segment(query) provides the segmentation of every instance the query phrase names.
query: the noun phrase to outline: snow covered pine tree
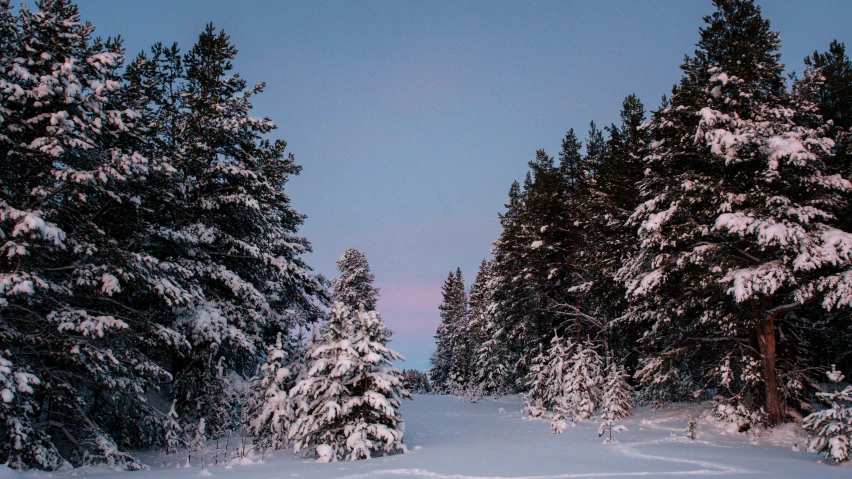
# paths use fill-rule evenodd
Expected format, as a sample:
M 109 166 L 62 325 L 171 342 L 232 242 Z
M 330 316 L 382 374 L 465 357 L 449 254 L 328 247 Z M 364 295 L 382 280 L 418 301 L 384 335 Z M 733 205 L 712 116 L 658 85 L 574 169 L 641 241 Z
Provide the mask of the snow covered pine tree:
M 616 425 L 614 421 L 629 418 L 631 405 L 630 400 L 632 389 L 627 381 L 627 375 L 619 364 L 613 358 L 609 358 L 606 377 L 603 387 L 603 395 L 601 407 L 602 422 L 598 434 L 600 438 L 606 431 L 610 434 L 604 443 L 609 444 L 617 443 L 612 434 L 627 430 L 623 425 Z
M 852 186 L 848 180 L 823 171 L 833 144 L 822 128 L 808 128 L 810 107 L 798 104 L 786 89 L 778 52 L 780 40 L 751 0 L 715 0 L 716 12 L 707 17 L 694 57 L 685 59 L 683 79 L 648 125 L 653 142 L 645 159 L 646 174 L 640 185 L 644 202 L 632 213 L 631 224 L 639 226 L 640 250 L 621 269 L 631 303 L 625 317 L 655 332 L 644 337 L 648 354 L 643 360 L 643 387 L 670 377 L 672 389 L 693 371 L 704 378 L 714 378 L 719 391 L 772 426 L 782 421 L 788 408 L 796 408 L 810 394 L 804 388 L 813 383 L 799 372 L 814 369 L 795 362 L 804 355 L 795 335 L 778 335 L 778 330 L 806 320 L 786 314 L 818 300 L 827 310 L 852 303 L 852 273 L 848 267 L 852 251 L 852 236 L 836 228 L 836 213 L 845 206 L 838 192 L 848 192 Z M 778 343 L 786 338 L 796 344 Z M 790 351 L 779 358 L 778 351 Z
M 136 147 L 143 134 L 140 117 L 120 76 L 124 55 L 120 42 L 92 39 L 93 27 L 80 21 L 77 8 L 65 0 L 40 0 L 33 11 L 22 5 L 16 17 L 6 1 L 0 1 L 0 235 L 4 239 L 0 253 L 0 367 L 5 380 L 14 381 L 0 408 L 0 460 L 18 469 L 37 467 L 52 470 L 64 465 L 104 464 L 113 468 L 141 469 L 143 465 L 122 450 L 152 446 L 160 441 L 160 416 L 144 395 L 170 376 L 153 358 L 170 353 L 176 334 L 136 308 L 127 298 L 137 294 L 162 302 L 169 294 L 157 290 L 155 278 L 164 272 L 133 248 L 132 232 L 146 228 L 139 220 L 140 201 L 135 195 L 146 176 L 165 166 L 158 160 L 149 160 Z
M 342 260 L 337 263 L 342 276 L 333 282 L 339 289 L 335 291 L 335 297 L 356 306 L 354 310 L 343 301 L 335 301 L 332 306 L 331 316 L 308 355 L 308 370 L 305 378 L 297 383 L 290 393 L 294 403 L 296 418 L 290 433 L 296 452 L 316 456 L 320 461 L 353 460 L 369 458 L 379 453 L 386 454 L 406 451 L 403 444 L 404 426 L 399 408 L 401 400 L 412 396 L 403 387 L 402 373 L 393 366 L 393 361 L 405 359 L 387 346 L 392 334 L 382 321 L 378 312 L 365 309 L 378 301 L 378 292 L 371 284 L 373 279 L 365 258 L 356 250 L 349 250 Z
M 351 248 L 345 251 L 343 255 L 336 263 L 340 275 L 332 280 L 333 292 L 332 300 L 345 304 L 354 315 L 360 310 L 375 311 L 379 297 L 379 289 L 373 286 L 374 276 L 371 272 L 366 256 L 357 249 Z
M 171 356 L 172 391 L 183 419 L 193 422 L 204 416 L 210 437 L 220 437 L 236 425 L 239 394 L 234 385 L 254 373 L 267 345 L 273 343 L 278 332 L 290 332 L 323 316 L 318 306 L 327 302 L 325 287 L 299 256 L 311 248 L 305 239 L 294 235 L 305 218 L 292 209 L 284 185 L 301 170 L 283 141 L 263 138 L 277 127 L 267 118 L 250 117 L 251 100 L 263 91 L 263 83 L 248 89 L 245 81 L 232 71 L 237 51 L 227 35 L 208 24 L 191 50 L 182 56 L 176 47 L 153 46 L 150 57 L 141 54 L 127 71 L 132 84 L 149 102 L 147 147 L 149 157 L 168 158 L 174 172 L 153 184 L 156 192 L 147 204 L 153 223 L 142 231 L 139 240 L 151 262 L 167 266 L 175 277 L 160 286 L 166 292 L 180 290 L 171 321 L 188 344 Z
M 295 384 L 294 380 L 296 371 L 291 370 L 290 362 L 299 362 L 298 357 L 291 359 L 282 340 L 282 334 L 278 333 L 275 344 L 268 346 L 266 362 L 260 367 L 260 374 L 252 380 L 249 387 L 251 400 L 246 413 L 249 423 L 249 431 L 254 437 L 256 447 L 263 452 L 273 451 L 285 448 L 289 443 L 288 433 L 292 423 L 295 419 L 293 404 L 288 392 Z M 297 347 L 294 356 L 299 353 Z
M 804 427 L 813 436 L 807 449 L 812 452 L 822 453 L 825 457 L 837 463 L 848 461 L 850 457 L 850 448 L 852 448 L 852 385 L 848 385 L 840 391 L 839 386 L 845 377 L 832 364 L 832 370 L 827 372 L 827 376 L 834 386 L 834 392 L 817 393 L 818 398 L 831 406 L 821 411 L 813 413 L 806 417 L 804 421 Z

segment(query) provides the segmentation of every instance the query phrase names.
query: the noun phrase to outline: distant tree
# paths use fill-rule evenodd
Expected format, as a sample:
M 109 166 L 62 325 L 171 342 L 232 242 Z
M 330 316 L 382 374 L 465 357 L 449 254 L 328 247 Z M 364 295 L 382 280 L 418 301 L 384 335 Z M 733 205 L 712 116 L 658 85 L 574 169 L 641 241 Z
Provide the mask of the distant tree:
M 403 387 L 412 394 L 431 394 L 432 390 L 427 373 L 416 370 L 402 370 Z
M 457 269 L 455 273 L 451 272 L 444 283 L 442 291 L 443 299 L 440 308 L 441 322 L 435 336 L 437 344 L 436 350 L 431 359 L 430 379 L 435 392 L 442 394 L 462 394 L 466 385 L 469 361 L 470 359 L 467 338 L 467 298 L 461 270 Z

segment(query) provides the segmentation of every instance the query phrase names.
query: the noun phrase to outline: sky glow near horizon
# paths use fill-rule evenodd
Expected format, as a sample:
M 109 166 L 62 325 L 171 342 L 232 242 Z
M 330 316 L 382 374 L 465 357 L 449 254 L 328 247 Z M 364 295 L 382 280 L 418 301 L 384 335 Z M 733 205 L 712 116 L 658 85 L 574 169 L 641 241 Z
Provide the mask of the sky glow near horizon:
M 382 293 L 378 309 L 395 334 L 392 346 L 409 359 L 402 366 L 426 371 L 439 321 L 440 287 L 449 272 L 460 266 L 469 285 L 500 231 L 498 219 L 513 180 L 521 181 L 538 148 L 556 156 L 563 134 L 571 127 L 583 138 L 592 119 L 601 127 L 617 121 L 623 97 L 635 92 L 651 111 L 680 78 L 679 64 L 694 50 L 702 17 L 714 11 L 709 0 L 642 2 L 280 2 L 144 1 L 78 0 L 81 15 L 103 37 L 122 35 L 129 59 L 156 42 L 177 43 L 187 52 L 208 21 L 225 30 L 239 51 L 234 70 L 250 84 L 266 82 L 266 92 L 255 98 L 254 116 L 269 116 L 279 127 L 273 137 L 284 139 L 304 171 L 287 185 L 294 208 L 309 217 L 299 233 L 311 240 L 315 252 L 306 256 L 307 262 L 326 277 L 336 276 L 335 262 L 349 246 L 365 252 Z M 825 51 L 833 38 L 852 46 L 852 9 L 847 1 L 801 2 L 778 0 L 758 2 L 782 38 L 782 60 L 790 71 L 803 71 L 803 58 L 815 50 Z

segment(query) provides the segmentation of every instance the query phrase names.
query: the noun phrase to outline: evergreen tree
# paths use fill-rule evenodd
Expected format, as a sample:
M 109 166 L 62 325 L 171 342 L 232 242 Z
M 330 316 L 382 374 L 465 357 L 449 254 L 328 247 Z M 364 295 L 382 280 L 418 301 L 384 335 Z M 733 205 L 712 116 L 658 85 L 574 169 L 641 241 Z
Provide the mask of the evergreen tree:
M 571 168 L 585 175 L 581 161 L 568 164 L 563 156 L 560 167 L 555 166 L 554 159 L 542 151 L 538 151 L 534 160 L 529 163 L 530 169 L 522 189 L 515 183 L 512 187 L 506 213 L 501 216 L 503 231 L 494 248 L 494 276 L 499 291 L 495 296 L 497 318 L 511 355 L 515 357 L 513 375 L 521 390 L 538 343 L 546 345 L 554 329 L 561 330 L 567 326 L 565 319 L 565 306 L 574 303 L 574 297 L 566 295 L 567 287 L 576 280 L 575 272 L 566 256 L 570 256 L 576 245 L 572 240 L 574 223 L 570 221 L 570 205 L 567 199 L 570 182 L 562 168 Z
M 599 437 L 608 432 L 609 436 L 603 444 L 611 444 L 619 442 L 613 437 L 614 433 L 628 430 L 622 425 L 616 425 L 615 421 L 627 418 L 630 414 L 629 409 L 631 408 L 630 399 L 632 389 L 627 382 L 627 376 L 622 367 L 610 358 L 603 386 L 603 394 L 600 407 L 602 421 L 598 433 Z
M 408 391 L 412 394 L 431 394 L 432 390 L 429 381 L 428 374 L 415 370 L 402 370 L 403 385 L 404 389 Z
M 288 394 L 290 389 L 294 386 L 295 371 L 291 371 L 290 363 L 299 361 L 289 357 L 282 341 L 282 336 L 279 332 L 276 338 L 276 342 L 268 347 L 266 361 L 260 368 L 259 375 L 252 379 L 250 386 L 254 404 L 250 405 L 247 412 L 249 417 L 249 430 L 254 437 L 256 446 L 264 451 L 272 451 L 285 448 L 289 443 L 288 432 L 292 423 L 295 419 L 292 402 Z
M 173 401 L 168 413 L 164 419 L 162 424 L 163 434 L 163 452 L 167 454 L 174 454 L 181 443 L 181 438 L 182 428 L 179 423 L 177 413 L 175 407 L 177 401 Z
M 550 375 L 551 371 L 547 363 L 549 356 L 543 346 L 539 344 L 537 353 L 530 362 L 529 371 L 527 375 L 527 391 L 524 396 L 524 406 L 522 413 L 532 418 L 548 418 L 553 405 L 550 394 L 550 385 L 553 380 Z
M 617 364 L 613 359 L 610 359 L 603 387 L 603 394 L 601 404 L 601 411 L 603 420 L 619 420 L 627 418 L 630 414 L 632 389 L 627 380 L 627 375 L 621 366 Z
M 806 417 L 803 424 L 805 428 L 812 436 L 808 447 L 808 451 L 820 453 L 837 464 L 850 460 L 850 449 L 852 445 L 852 385 L 847 385 L 843 390 L 839 389 L 840 383 L 844 380 L 844 376 L 832 366 L 832 370 L 827 372 L 827 376 L 834 386 L 834 392 L 817 393 L 817 397 L 831 407 L 814 413 Z
M 155 223 L 140 232 L 139 244 L 144 244 L 150 260 L 169 267 L 178 278 L 162 287 L 188 291 L 176 302 L 172 322 L 190 345 L 169 358 L 173 377 L 172 390 L 184 418 L 206 417 L 209 433 L 216 438 L 232 427 L 238 400 L 234 379 L 252 374 L 265 347 L 279 331 L 290 331 L 319 317 L 326 294 L 321 279 L 313 275 L 299 255 L 311 251 L 307 240 L 294 235 L 305 218 L 292 209 L 284 188 L 290 176 L 301 171 L 283 141 L 265 139 L 276 127 L 269 119 L 250 117 L 251 98 L 263 91 L 263 84 L 247 89 L 246 82 L 231 70 L 237 51 L 226 35 L 209 24 L 190 51 L 181 56 L 177 47 L 154 46 L 150 58 L 141 55 L 128 73 L 136 90 L 151 103 L 148 143 L 149 156 L 169 158 L 172 174 L 159 180 L 156 198 L 147 206 Z
M 572 289 L 582 294 L 583 313 L 587 317 L 586 321 L 603 333 L 602 338 L 607 342 L 609 350 L 614 352 L 633 348 L 643 332 L 630 323 L 615 324 L 626 310 L 625 287 L 616 277 L 618 270 L 626 260 L 634 255 L 638 247 L 635 228 L 627 224 L 630 214 L 639 205 L 637 181 L 643 174 L 641 160 L 646 144 L 647 135 L 642 126 L 645 116 L 644 106 L 635 95 L 630 95 L 622 102 L 621 123 L 607 128 L 609 135 L 604 153 L 601 157 L 597 175 L 588 187 L 588 195 L 578 209 L 582 228 L 582 253 L 576 261 L 583 281 Z
M 143 465 L 122 450 L 157 444 L 160 413 L 149 404 L 144 394 L 169 376 L 156 360 L 180 342 L 173 330 L 162 326 L 128 299 L 136 294 L 162 301 L 169 295 L 158 289 L 161 268 L 149 261 L 128 238 L 133 231 L 146 227 L 139 219 L 140 202 L 136 195 L 148 175 L 166 167 L 157 159 L 146 158 L 137 147 L 143 132 L 139 113 L 120 75 L 124 53 L 120 41 L 93 39 L 93 26 L 80 20 L 77 8 L 66 0 L 41 0 L 32 11 L 23 5 L 15 17 L 7 2 L 0 2 L 0 116 L 0 234 L 4 239 L 0 264 L 0 350 L 12 377 L 20 379 L 11 402 L 3 405 L 0 429 L 5 439 L 1 459 L 20 469 L 32 467 L 55 469 L 65 464 L 103 464 L 115 468 L 139 469 Z
M 450 273 L 442 288 L 443 300 L 439 308 L 442 321 L 436 334 L 437 348 L 431 359 L 430 377 L 435 391 L 440 394 L 464 394 L 467 383 L 470 356 L 467 338 L 467 300 L 464 283 L 460 268 L 454 273 Z
M 547 365 L 549 381 L 547 394 L 555 419 L 572 419 L 577 415 L 574 400 L 569 382 L 572 370 L 572 355 L 575 351 L 575 345 L 570 339 L 554 336 L 549 349 Z
M 592 342 L 589 340 L 577 345 L 570 360 L 570 368 L 563 379 L 564 383 L 563 389 L 567 394 L 567 403 L 569 404 L 575 420 L 584 420 L 594 417 L 594 412 L 601 403 L 603 379 L 601 358 Z
M 750 411 L 763 408 L 769 425 L 782 421 L 786 404 L 796 407 L 810 381 L 800 374 L 799 356 L 778 357 L 778 351 L 797 346 L 777 343 L 787 313 L 819 298 L 827 309 L 846 305 L 846 275 L 840 264 L 847 260 L 851 236 L 831 226 L 840 191 L 847 191 L 851 184 L 840 177 L 823 174 L 824 160 L 832 146 L 822 130 L 805 127 L 795 113 L 809 110 L 796 104 L 786 90 L 777 50 L 781 42 L 755 5 L 749 0 L 716 0 L 717 12 L 707 17 L 695 55 L 683 63 L 684 77 L 648 126 L 654 140 L 645 159 L 646 175 L 640 186 L 643 202 L 633 213 L 630 223 L 639 227 L 640 250 L 621 270 L 631 303 L 625 317 L 655 332 L 642 338 L 653 352 L 645 359 L 646 379 L 654 381 L 671 374 L 666 365 L 684 365 L 708 379 L 726 358 L 744 358 L 733 366 L 735 381 L 727 390 Z M 760 364 L 760 375 L 747 374 L 753 358 Z
M 479 396 L 491 395 L 498 396 L 509 393 L 511 389 L 511 369 L 509 352 L 501 326 L 498 322 L 495 307 L 495 289 L 497 284 L 493 275 L 491 262 L 483 261 L 470 292 L 470 306 L 471 354 L 471 386 L 472 394 Z
M 369 311 L 375 310 L 379 296 L 379 289 L 372 286 L 374 275 L 370 272 L 370 268 L 365 255 L 356 249 L 348 249 L 337 262 L 337 267 L 340 275 L 332 281 L 333 293 L 333 300 L 347 305 L 351 311 L 356 312 L 360 310 Z
M 816 83 L 814 93 L 813 101 L 825 121 L 832 121 L 835 127 L 843 131 L 848 131 L 852 126 L 852 63 L 845 52 L 845 44 L 835 40 L 830 44 L 827 52 L 821 53 L 816 51 L 809 57 L 805 57 L 806 72 L 813 74 L 812 82 Z M 806 75 L 806 80 L 811 75 Z
M 447 393 L 457 395 L 465 395 L 468 391 L 470 371 L 470 361 L 471 345 L 470 331 L 468 323 L 468 303 L 465 291 L 465 285 L 460 268 L 456 270 L 454 283 L 456 288 L 452 297 L 452 304 L 448 304 L 448 313 L 452 315 L 454 325 L 450 342 L 451 346 L 451 359 L 447 384 Z
M 352 349 L 350 340 L 354 335 L 354 326 L 349 308 L 342 303 L 336 302 L 332 305 L 331 315 L 323 328 L 321 336 L 315 341 L 308 355 L 308 370 L 306 378 L 298 382 L 288 394 L 293 398 L 296 418 L 289 432 L 289 437 L 293 440 L 295 453 L 315 454 L 319 445 L 331 448 L 334 455 L 341 454 L 345 451 L 345 436 L 341 433 L 346 424 L 344 407 L 349 398 L 347 386 L 354 376 L 351 366 L 357 353 Z
M 479 349 L 487 340 L 486 324 L 488 320 L 487 313 L 488 302 L 485 296 L 488 292 L 486 285 L 489 275 L 487 262 L 483 259 L 475 279 L 469 290 L 467 337 L 470 356 L 469 360 L 468 391 L 472 396 L 481 396 L 480 378 Z
M 346 460 L 368 459 L 378 453 L 385 455 L 396 452 L 405 452 L 405 447 L 402 442 L 405 428 L 399 408 L 402 399 L 411 399 L 411 395 L 403 386 L 402 373 L 393 366 L 393 361 L 405 359 L 387 346 L 392 334 L 387 328 L 376 311 L 364 311 L 358 314 L 359 323 L 358 332 L 352 343 L 352 348 L 358 353 L 354 359 L 356 371 L 352 384 L 347 386 L 352 398 L 346 403 L 344 411 L 352 416 L 352 421 L 343 429 L 346 436 Z
M 297 453 L 313 454 L 331 460 L 368 458 L 377 452 L 390 453 L 404 450 L 402 443 L 404 429 L 399 409 L 401 398 L 410 398 L 410 394 L 402 387 L 402 373 L 392 366 L 392 361 L 405 359 L 386 346 L 391 334 L 375 311 L 362 311 L 353 317 L 348 306 L 335 301 L 329 321 L 310 354 L 310 365 L 306 379 L 299 381 L 290 393 L 296 405 L 296 420 L 290 432 Z
M 523 205 L 519 183 L 514 181 L 509 190 L 509 201 L 505 206 L 507 210 L 499 215 L 502 231 L 500 237 L 494 244 L 493 252 L 494 256 L 491 269 L 494 286 L 491 311 L 494 311 L 491 341 L 498 341 L 507 350 L 504 366 L 509 372 L 509 391 L 526 391 L 526 373 L 519 375 L 518 370 L 525 371 L 528 366 L 518 365 L 522 356 L 528 358 L 525 327 L 522 319 L 523 313 L 519 299 L 525 297 L 522 285 L 520 253 L 524 243 L 528 242 L 530 238 L 522 237 L 525 231 L 522 227 L 520 216 Z

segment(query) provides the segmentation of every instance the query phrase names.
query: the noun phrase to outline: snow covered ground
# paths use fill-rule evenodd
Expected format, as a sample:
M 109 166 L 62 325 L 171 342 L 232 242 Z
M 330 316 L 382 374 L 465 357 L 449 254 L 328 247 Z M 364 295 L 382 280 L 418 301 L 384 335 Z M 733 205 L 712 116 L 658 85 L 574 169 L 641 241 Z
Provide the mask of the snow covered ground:
M 723 424 L 699 422 L 696 440 L 689 440 L 684 430 L 690 416 L 698 416 L 708 405 L 680 405 L 659 410 L 640 408 L 624 423 L 630 431 L 618 433 L 618 445 L 604 445 L 597 435 L 598 423 L 590 422 L 567 428 L 562 435 L 551 434 L 549 423 L 524 420 L 519 412 L 522 406 L 520 398 L 484 399 L 474 404 L 445 396 L 416 396 L 414 401 L 405 401 L 406 443 L 410 450 L 407 454 L 362 461 L 324 464 L 301 459 L 284 450 L 267 458 L 263 463 L 212 467 L 205 473 L 198 467 L 176 468 L 176 459 L 184 456 L 142 455 L 144 461 L 152 467 L 150 471 L 117 473 L 101 469 L 25 474 L 39 478 L 64 477 L 71 475 L 101 476 L 105 479 L 186 479 L 209 475 L 224 479 L 346 478 L 511 479 L 547 479 L 644 476 L 649 477 L 711 476 L 732 477 L 851 478 L 852 467 L 841 467 L 818 463 L 820 455 L 804 452 L 803 439 L 794 426 L 785 426 L 758 439 L 726 430 Z M 15 479 L 17 475 L 2 467 L 0 479 Z M 802 452 L 794 451 L 796 443 Z

